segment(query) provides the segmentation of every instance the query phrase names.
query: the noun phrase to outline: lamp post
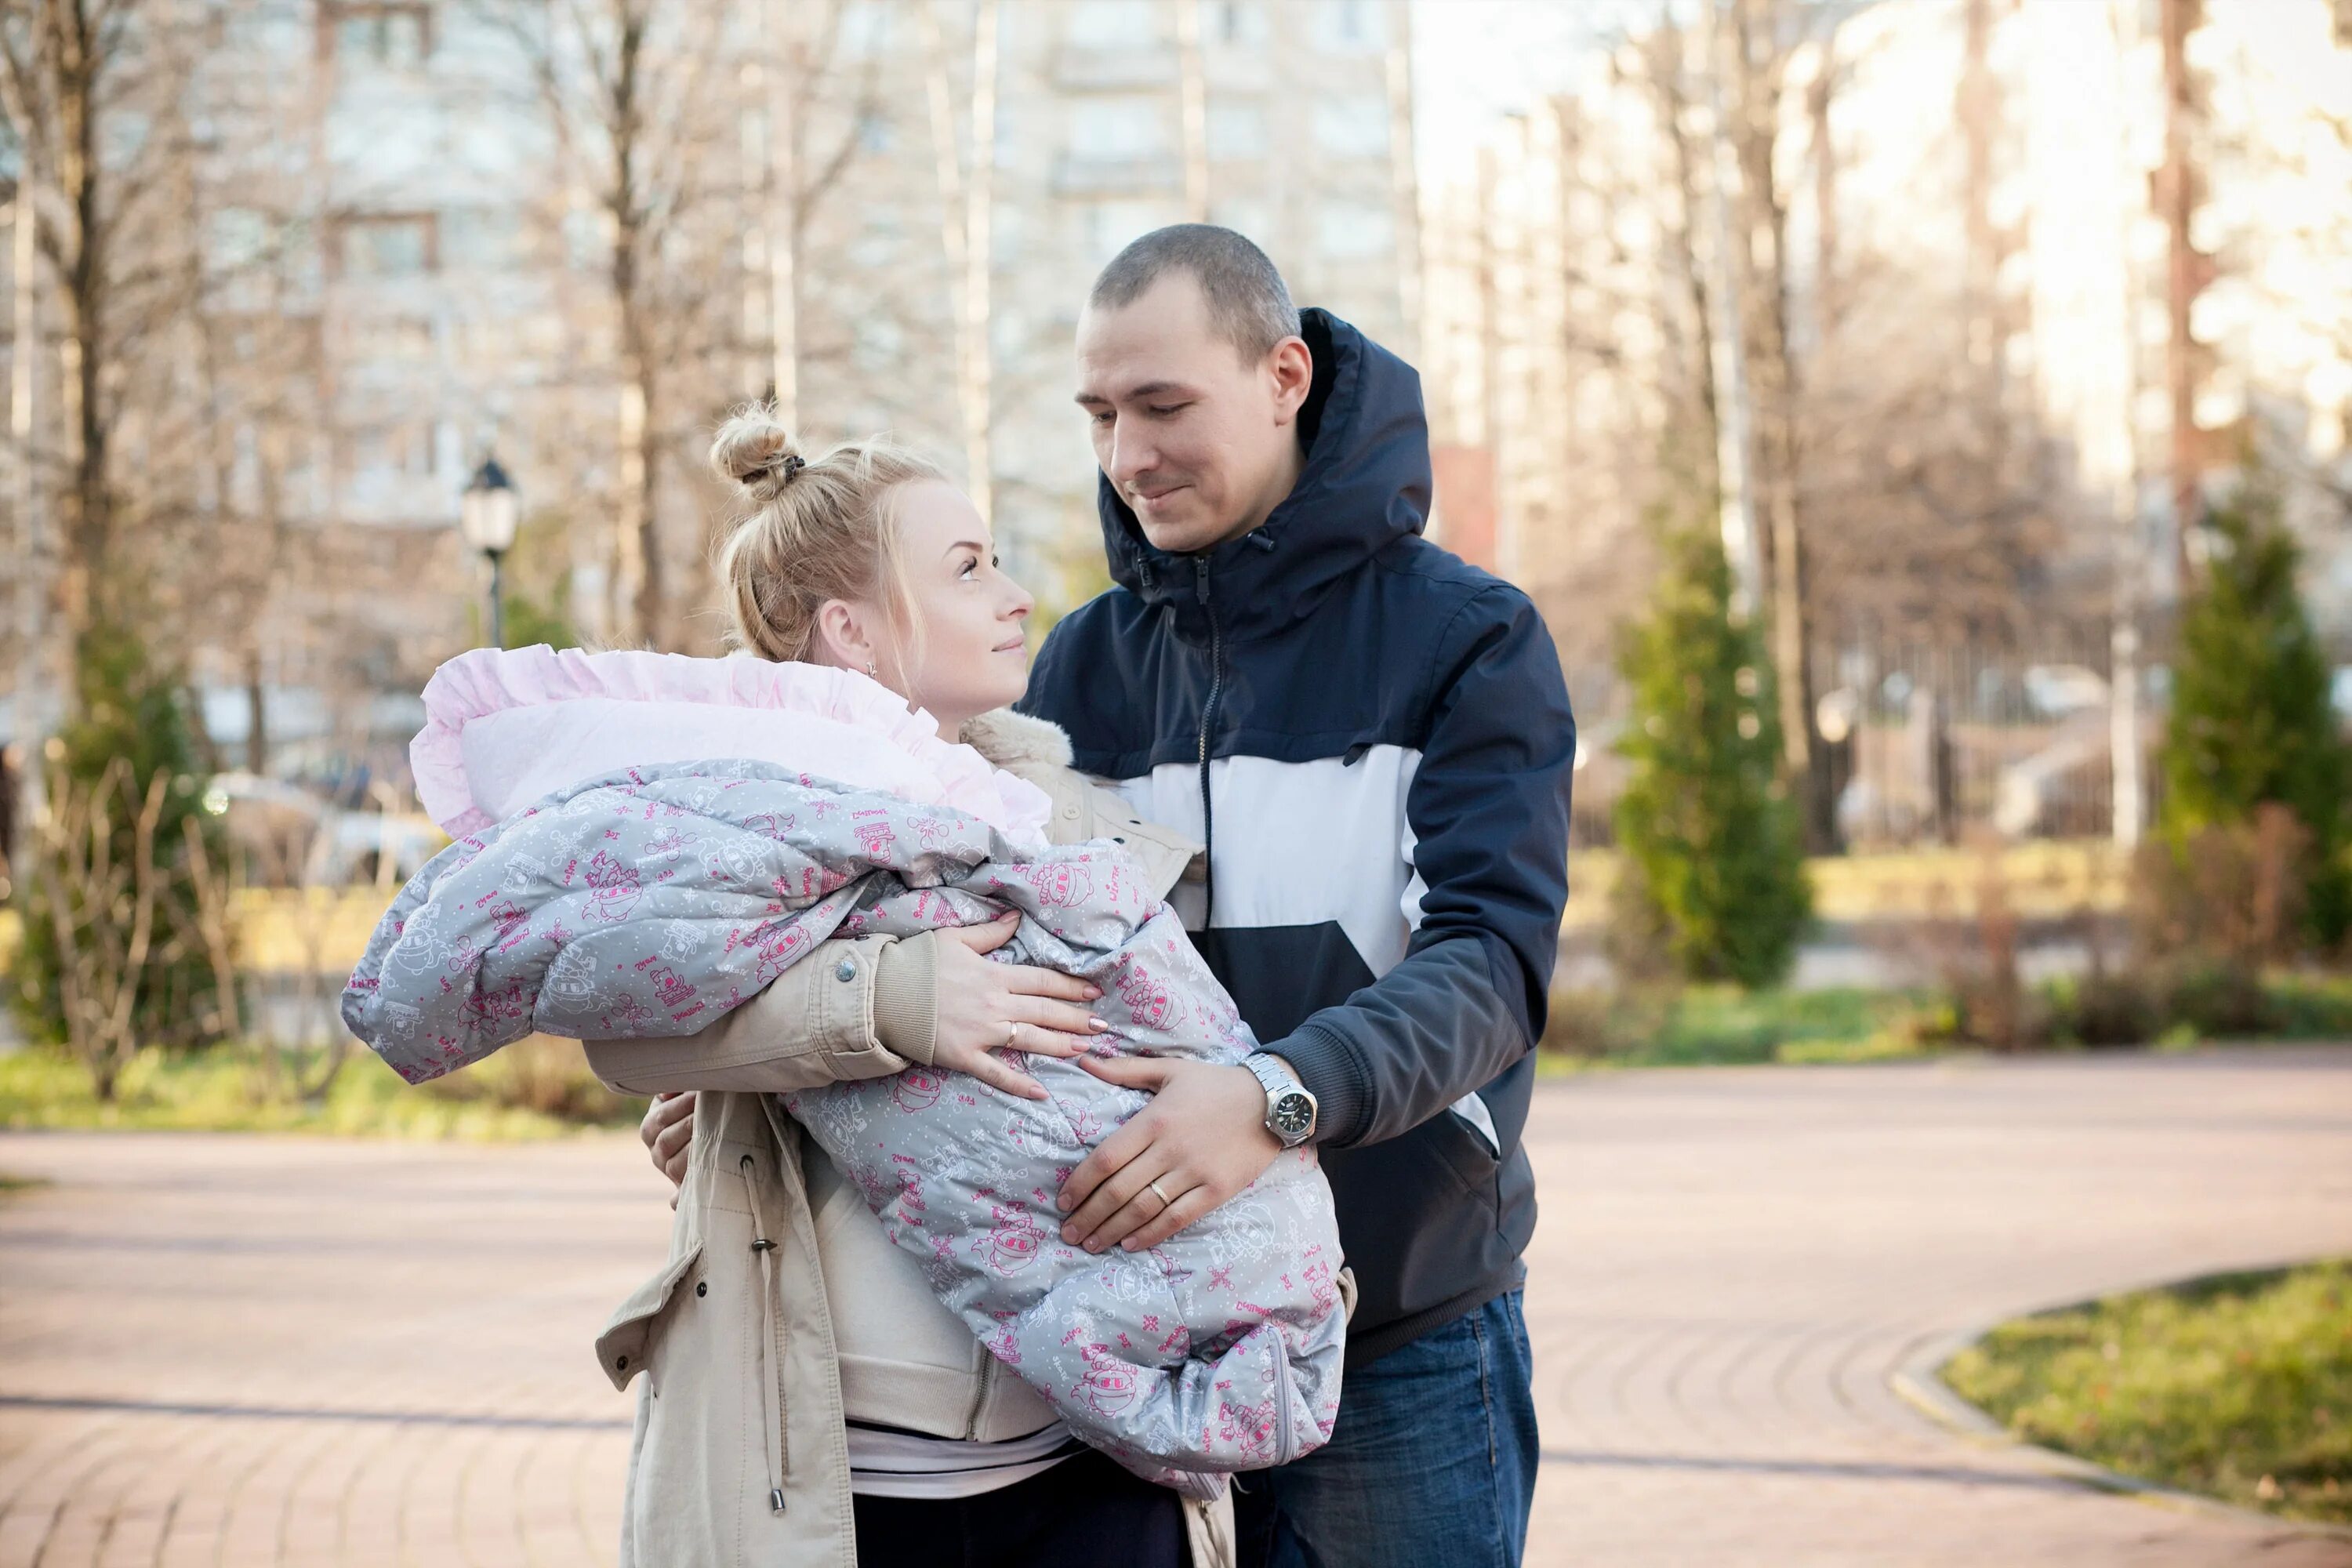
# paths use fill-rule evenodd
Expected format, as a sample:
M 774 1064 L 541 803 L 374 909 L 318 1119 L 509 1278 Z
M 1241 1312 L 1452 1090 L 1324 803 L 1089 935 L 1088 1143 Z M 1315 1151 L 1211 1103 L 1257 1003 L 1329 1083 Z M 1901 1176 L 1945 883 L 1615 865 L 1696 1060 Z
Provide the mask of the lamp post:
M 519 500 L 512 484 L 493 456 L 488 454 L 462 494 L 460 533 L 468 546 L 487 555 L 491 568 L 489 643 L 492 647 L 503 647 L 502 593 L 501 567 L 503 555 L 513 544 L 519 526 Z

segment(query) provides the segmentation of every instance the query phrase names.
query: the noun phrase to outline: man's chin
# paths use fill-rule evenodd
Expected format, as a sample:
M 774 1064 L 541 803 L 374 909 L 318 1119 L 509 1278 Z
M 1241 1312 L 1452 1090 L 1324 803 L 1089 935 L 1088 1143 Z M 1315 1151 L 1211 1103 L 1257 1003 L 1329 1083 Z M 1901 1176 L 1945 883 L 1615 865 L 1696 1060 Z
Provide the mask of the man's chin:
M 1205 550 L 1217 542 L 1221 531 L 1215 520 L 1198 508 L 1189 506 L 1168 516 L 1157 517 L 1138 514 L 1138 522 L 1147 541 L 1157 550 L 1169 554 L 1188 554 Z

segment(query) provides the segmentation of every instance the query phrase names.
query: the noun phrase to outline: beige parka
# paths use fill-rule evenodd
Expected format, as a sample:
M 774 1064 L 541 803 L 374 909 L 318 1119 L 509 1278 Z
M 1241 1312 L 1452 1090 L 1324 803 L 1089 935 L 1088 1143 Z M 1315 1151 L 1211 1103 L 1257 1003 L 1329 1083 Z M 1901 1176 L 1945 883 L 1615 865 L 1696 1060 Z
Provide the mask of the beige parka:
M 930 1062 L 932 938 L 829 942 L 753 999 L 698 1035 L 679 1039 L 588 1042 L 589 1063 L 604 1083 L 627 1094 L 697 1089 L 695 1126 L 667 1265 L 617 1309 L 595 1346 L 616 1389 L 640 1382 L 625 1498 L 621 1568 L 856 1568 L 845 1419 L 852 1416 L 941 1436 L 995 1441 L 1034 1433 L 1055 1418 L 1051 1407 L 1000 1365 L 929 1292 L 915 1262 L 892 1247 L 858 1195 L 775 1102 L 774 1095 L 825 1082 L 885 1075 Z M 992 763 L 1045 789 L 1054 805 L 1047 833 L 1057 845 L 1108 837 L 1125 844 L 1161 896 L 1194 866 L 1199 845 L 1141 819 L 1122 799 L 1071 769 L 1067 738 L 1054 725 L 1003 710 L 973 721 L 963 737 Z M 1193 1568 L 1232 1568 L 1234 1554 L 1231 1503 L 1185 1505 Z

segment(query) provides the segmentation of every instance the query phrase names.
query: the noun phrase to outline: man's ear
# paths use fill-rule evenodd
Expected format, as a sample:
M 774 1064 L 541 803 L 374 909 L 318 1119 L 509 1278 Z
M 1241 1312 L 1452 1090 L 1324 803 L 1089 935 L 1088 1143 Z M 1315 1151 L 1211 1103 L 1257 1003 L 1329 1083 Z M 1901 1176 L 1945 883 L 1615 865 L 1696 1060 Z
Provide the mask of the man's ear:
M 1265 367 L 1274 385 L 1277 425 L 1286 425 L 1294 420 L 1311 390 L 1313 374 L 1312 353 L 1302 338 L 1295 335 L 1283 340 L 1270 353 Z

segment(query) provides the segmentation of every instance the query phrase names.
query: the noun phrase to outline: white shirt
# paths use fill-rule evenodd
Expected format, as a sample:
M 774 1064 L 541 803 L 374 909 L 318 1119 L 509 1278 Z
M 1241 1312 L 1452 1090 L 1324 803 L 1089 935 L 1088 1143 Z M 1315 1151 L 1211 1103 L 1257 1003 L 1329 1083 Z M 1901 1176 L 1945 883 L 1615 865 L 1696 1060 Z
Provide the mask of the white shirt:
M 1076 1446 L 1066 1424 L 1057 1419 L 1037 1433 L 993 1443 L 942 1438 L 848 1423 L 846 1431 L 853 1494 L 875 1497 L 934 1500 L 967 1497 L 1003 1488 L 1040 1474 L 1075 1453 Z

